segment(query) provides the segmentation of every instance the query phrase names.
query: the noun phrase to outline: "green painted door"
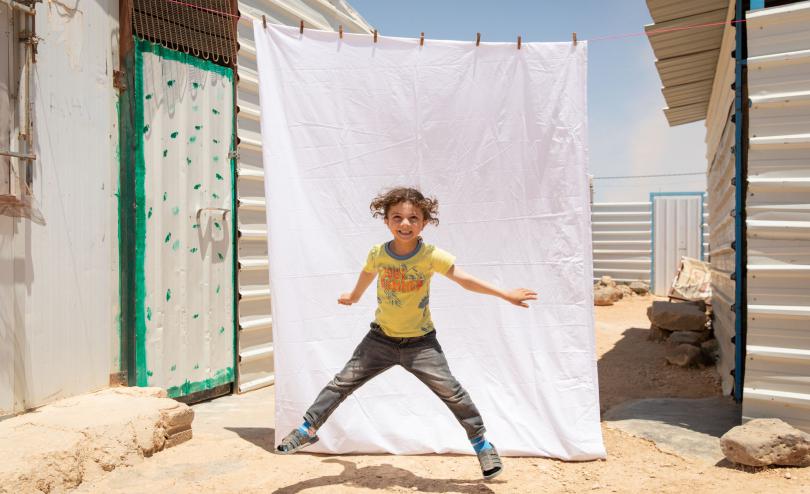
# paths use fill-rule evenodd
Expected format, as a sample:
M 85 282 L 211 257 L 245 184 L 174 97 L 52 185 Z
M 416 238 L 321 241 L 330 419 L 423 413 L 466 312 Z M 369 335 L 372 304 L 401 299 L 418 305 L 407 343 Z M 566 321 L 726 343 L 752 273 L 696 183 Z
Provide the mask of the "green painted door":
M 156 386 L 166 388 L 170 397 L 179 397 L 220 387 L 234 381 L 235 320 L 234 315 L 234 164 L 230 153 L 233 148 L 233 73 L 231 69 L 147 42 L 136 40 L 134 59 L 134 93 L 131 97 L 133 115 L 134 169 L 130 182 L 134 206 L 132 224 L 134 246 L 129 294 L 133 299 L 129 316 L 132 335 L 130 382 L 139 386 Z

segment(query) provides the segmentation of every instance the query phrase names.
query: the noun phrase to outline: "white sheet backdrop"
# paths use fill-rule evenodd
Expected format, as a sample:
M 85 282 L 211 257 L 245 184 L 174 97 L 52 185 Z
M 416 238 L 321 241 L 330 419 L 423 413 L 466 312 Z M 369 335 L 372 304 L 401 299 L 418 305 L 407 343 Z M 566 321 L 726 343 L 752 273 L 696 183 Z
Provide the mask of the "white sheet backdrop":
M 586 43 L 541 43 L 481 43 L 426 40 L 380 37 L 375 45 L 369 36 L 307 30 L 301 36 L 296 28 L 254 26 L 259 70 L 267 201 L 276 380 L 276 442 L 297 425 L 319 391 L 346 362 L 373 320 L 376 290 L 370 287 L 360 303 L 348 308 L 336 304 L 337 295 L 352 288 L 372 244 L 390 239 L 384 224 L 370 217 L 368 205 L 377 192 L 395 185 L 415 185 L 439 199 L 441 226 L 424 230 L 425 239 L 457 255 L 457 264 L 475 275 L 504 287 L 536 288 L 540 298 L 528 311 L 493 298 L 466 291 L 438 274 L 433 278 L 431 307 L 439 338 L 453 370 L 482 412 L 490 439 L 504 455 L 543 455 L 577 461 L 605 457 L 600 428 L 593 326 L 591 242 L 587 176 Z M 394 368 L 369 382 L 340 406 L 319 433 L 321 440 L 311 452 L 473 453 L 463 430 L 440 400 L 402 368 Z

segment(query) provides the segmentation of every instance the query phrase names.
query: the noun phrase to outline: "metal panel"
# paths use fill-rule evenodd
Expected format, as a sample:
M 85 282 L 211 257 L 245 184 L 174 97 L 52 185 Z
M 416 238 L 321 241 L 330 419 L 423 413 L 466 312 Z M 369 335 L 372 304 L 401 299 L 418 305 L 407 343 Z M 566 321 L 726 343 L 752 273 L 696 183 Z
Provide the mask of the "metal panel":
M 651 238 L 650 233 L 651 229 L 650 202 L 640 202 L 638 203 L 600 203 L 592 204 L 592 235 L 594 274 L 595 279 L 607 274 L 618 281 L 628 282 L 638 280 L 649 282 L 650 278 Z
M 110 69 L 118 64 L 113 54 L 113 42 L 117 48 L 118 2 L 91 2 L 81 5 L 80 15 L 56 15 L 47 4 L 37 3 L 36 34 L 40 41 L 32 100 L 36 162 L 33 188 L 46 224 L 41 226 L 26 219 L 0 218 L 0 374 L 11 367 L 13 375 L 0 375 L 0 415 L 39 406 L 59 399 L 107 387 L 111 370 L 118 371 L 117 315 L 118 305 L 116 186 L 117 182 L 117 133 L 116 96 Z M 0 54 L 3 65 L 9 60 Z
M 243 392 L 273 384 L 272 322 L 267 254 L 267 234 L 264 189 L 264 169 L 262 161 L 262 144 L 255 45 L 253 38 L 253 21 L 266 18 L 267 22 L 297 26 L 302 19 L 306 27 L 335 32 L 341 24 L 345 32 L 368 33 L 373 29 L 344 1 L 310 0 L 250 0 L 238 2 L 241 18 L 238 27 L 239 50 L 238 55 L 237 127 L 239 160 L 238 167 L 238 247 L 239 285 L 238 326 L 239 330 L 238 349 L 239 368 L 238 377 L 238 391 Z
M 748 239 L 748 323 L 743 418 L 777 417 L 810 433 L 810 279 L 810 123 L 810 1 L 748 12 L 748 88 L 751 101 L 749 134 L 747 215 Z
M 730 19 L 733 12 L 733 0 L 713 0 L 709 1 L 647 0 L 647 6 L 656 24 L 645 26 L 649 40 L 657 59 L 656 65 L 664 87 L 663 91 L 668 107 L 664 111 L 670 126 L 678 125 L 704 119 L 711 110 L 708 103 L 717 81 L 715 67 L 724 60 L 727 33 L 723 21 Z M 691 29 L 677 29 L 704 24 L 710 25 Z
M 170 398 L 211 390 L 234 381 L 234 310 L 233 165 L 230 156 L 233 132 L 233 73 L 231 69 L 141 40 L 136 45 L 136 73 L 143 78 L 135 80 L 136 132 L 142 132 L 142 157 L 135 166 L 142 169 L 142 178 L 136 173 L 136 278 L 136 381 L 138 385 L 158 386 L 167 389 Z
M 651 193 L 652 213 L 652 258 L 651 289 L 656 295 L 666 296 L 679 266 L 682 257 L 702 259 L 703 229 L 703 192 L 695 193 Z

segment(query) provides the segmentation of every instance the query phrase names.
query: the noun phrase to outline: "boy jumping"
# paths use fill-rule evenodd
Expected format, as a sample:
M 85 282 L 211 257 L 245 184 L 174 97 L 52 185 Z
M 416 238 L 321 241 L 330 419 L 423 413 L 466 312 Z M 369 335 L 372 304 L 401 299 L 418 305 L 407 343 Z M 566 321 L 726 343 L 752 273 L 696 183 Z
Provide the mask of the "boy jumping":
M 429 287 L 432 274 L 437 271 L 470 291 L 497 296 L 515 305 L 528 308 L 526 301 L 538 299 L 535 292 L 522 288 L 506 291 L 473 277 L 454 265 L 455 257 L 447 252 L 424 242 L 419 235 L 427 224 L 438 225 L 438 202 L 413 188 L 395 188 L 375 198 L 370 205 L 373 217 L 382 217 L 393 236 L 393 240 L 373 246 L 353 291 L 339 295 L 338 303 L 345 305 L 356 303 L 374 279 L 378 276 L 376 317 L 369 332 L 359 344 L 347 364 L 325 387 L 305 414 L 303 424 L 285 437 L 276 450 L 282 454 L 290 454 L 318 441 L 316 432 L 344 399 L 370 379 L 395 365 L 400 365 L 429 387 L 449 408 L 465 430 L 478 457 L 484 478 L 489 479 L 501 473 L 503 465 L 495 447 L 485 439 L 483 419 L 468 393 L 450 372 L 447 361 L 437 339 L 429 308 Z

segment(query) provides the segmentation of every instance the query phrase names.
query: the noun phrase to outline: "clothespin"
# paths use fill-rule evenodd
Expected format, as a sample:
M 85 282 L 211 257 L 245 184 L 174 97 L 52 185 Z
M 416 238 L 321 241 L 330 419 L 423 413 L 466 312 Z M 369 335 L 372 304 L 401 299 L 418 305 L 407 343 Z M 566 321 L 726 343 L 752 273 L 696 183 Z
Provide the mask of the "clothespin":
M 378 35 L 378 31 L 375 29 L 373 32 L 373 42 L 376 43 L 377 43 Z
M 518 36 L 517 39 L 517 49 L 520 50 L 521 48 L 522 40 L 521 36 Z
M 481 34 L 479 31 L 477 34 L 476 32 L 476 46 L 480 46 Z
M 303 34 L 304 30 L 304 21 L 302 20 L 300 20 L 299 29 L 299 33 L 302 34 Z
M 266 17 L 265 15 L 262 15 L 262 20 L 263 28 L 267 29 L 267 24 Z
M 574 32 L 572 34 L 572 41 L 574 46 L 578 45 L 577 44 L 577 34 L 578 33 Z
M 343 39 L 343 26 L 341 25 L 339 25 L 339 38 L 342 39 Z
M 423 46 L 424 44 L 424 32 L 421 32 L 420 37 L 420 46 Z

